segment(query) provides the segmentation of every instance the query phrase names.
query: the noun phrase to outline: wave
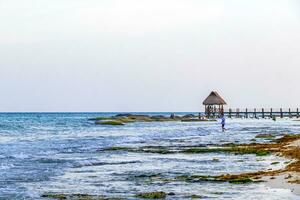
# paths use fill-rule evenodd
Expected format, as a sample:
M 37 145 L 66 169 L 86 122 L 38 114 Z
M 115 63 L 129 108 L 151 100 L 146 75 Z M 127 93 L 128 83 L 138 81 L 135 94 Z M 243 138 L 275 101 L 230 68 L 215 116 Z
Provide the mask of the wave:
M 111 165 L 123 165 L 128 164 L 143 163 L 140 161 L 130 161 L 114 162 L 103 162 L 95 161 L 91 161 L 85 160 L 87 161 L 80 161 L 75 167 L 75 168 L 79 168 L 87 166 L 96 166 Z
M 13 164 L 1 164 L 0 166 L 0 170 L 7 170 L 12 168 L 15 167 Z
M 21 153 L 15 154 L 14 154 L 10 157 L 17 159 L 27 159 L 31 157 L 30 155 L 26 154 L 25 155 L 22 151 Z

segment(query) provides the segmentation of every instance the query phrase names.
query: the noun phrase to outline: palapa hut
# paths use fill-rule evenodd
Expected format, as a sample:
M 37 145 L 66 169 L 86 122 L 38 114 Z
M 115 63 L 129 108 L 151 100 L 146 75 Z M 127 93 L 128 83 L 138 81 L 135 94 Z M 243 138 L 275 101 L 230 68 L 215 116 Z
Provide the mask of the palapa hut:
M 212 91 L 208 97 L 204 100 L 203 105 L 205 105 L 205 113 L 207 117 L 215 116 L 219 116 L 224 114 L 224 107 L 222 106 L 226 105 L 226 103 L 224 99 L 215 91 Z

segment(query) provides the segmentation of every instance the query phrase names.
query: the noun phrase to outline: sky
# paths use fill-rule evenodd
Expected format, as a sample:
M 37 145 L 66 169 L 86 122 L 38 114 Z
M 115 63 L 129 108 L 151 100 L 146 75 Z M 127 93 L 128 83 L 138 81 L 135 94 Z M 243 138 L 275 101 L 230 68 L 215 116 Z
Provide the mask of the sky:
M 300 107 L 300 55 L 300 0 L 140 0 L 0 0 L 0 112 L 127 112 L 140 111 L 173 112 L 177 111 L 194 112 L 203 110 L 202 102 L 212 90 L 218 91 L 228 103 L 227 108 L 259 108 Z

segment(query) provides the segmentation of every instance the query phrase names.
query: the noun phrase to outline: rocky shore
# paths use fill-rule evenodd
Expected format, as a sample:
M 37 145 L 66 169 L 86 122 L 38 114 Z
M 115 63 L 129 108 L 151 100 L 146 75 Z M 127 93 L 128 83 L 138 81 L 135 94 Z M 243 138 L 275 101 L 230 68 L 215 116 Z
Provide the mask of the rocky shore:
M 300 195 L 300 135 L 285 135 L 279 138 L 274 138 L 267 143 L 234 144 L 215 145 L 206 147 L 200 146 L 146 146 L 133 148 L 129 147 L 113 147 L 101 149 L 98 151 L 114 151 L 137 152 L 160 154 L 173 154 L 180 153 L 189 154 L 218 153 L 243 154 L 254 154 L 257 156 L 265 156 L 272 154 L 290 159 L 289 160 L 282 169 L 260 171 L 236 174 L 223 174 L 215 176 L 204 174 L 183 175 L 175 177 L 166 177 L 162 174 L 154 174 L 143 177 L 135 177 L 138 178 L 146 178 L 148 183 L 160 181 L 162 183 L 191 182 L 195 183 L 200 182 L 226 182 L 230 184 L 253 184 L 262 182 L 270 187 L 288 188 L 296 194 Z M 98 199 L 105 199 L 109 200 L 124 198 L 97 196 L 82 194 L 53 194 L 49 193 L 41 196 L 50 199 L 78 199 L 83 200 Z M 135 197 L 139 199 L 164 199 L 171 196 L 176 196 L 176 193 L 169 193 L 166 191 L 145 191 L 145 193 L 138 193 Z M 201 199 L 201 196 L 191 194 L 189 198 L 194 198 Z M 277 165 L 275 162 L 270 165 Z M 265 138 L 269 135 L 264 135 Z M 261 134 L 258 138 L 263 136 Z
M 239 144 L 234 144 L 214 145 L 206 147 L 190 146 L 176 146 L 172 147 L 154 146 L 147 146 L 135 148 L 125 147 L 115 147 L 107 148 L 100 151 L 122 151 L 135 152 L 154 153 L 165 154 L 184 153 L 188 154 L 211 153 L 215 152 L 218 153 L 249 154 L 254 154 L 257 156 L 265 156 L 270 154 L 274 154 L 288 158 L 291 161 L 282 169 L 271 171 L 261 171 L 249 173 L 235 174 L 227 174 L 216 176 L 200 175 L 184 176 L 178 177 L 173 180 L 164 180 L 167 181 L 191 181 L 195 182 L 200 181 L 223 181 L 233 183 L 244 183 L 262 181 L 261 179 L 265 176 L 272 176 L 272 180 L 276 178 L 273 176 L 280 175 L 286 173 L 300 173 L 300 135 L 286 135 L 282 137 L 277 139 L 273 139 L 270 143 L 261 143 Z M 290 175 L 288 179 L 289 183 L 300 184 L 300 179 L 297 179 L 298 176 Z
M 172 121 L 193 122 L 204 122 L 217 121 L 214 119 L 208 119 L 204 117 L 198 116 L 192 114 L 181 116 L 176 116 L 173 114 L 169 117 L 161 115 L 153 115 L 155 116 L 145 115 L 125 114 L 118 114 L 118 115 L 107 117 L 98 117 L 89 119 L 90 121 L 94 121 L 96 125 L 105 125 L 120 126 L 124 125 L 128 123 L 139 122 L 165 122 Z

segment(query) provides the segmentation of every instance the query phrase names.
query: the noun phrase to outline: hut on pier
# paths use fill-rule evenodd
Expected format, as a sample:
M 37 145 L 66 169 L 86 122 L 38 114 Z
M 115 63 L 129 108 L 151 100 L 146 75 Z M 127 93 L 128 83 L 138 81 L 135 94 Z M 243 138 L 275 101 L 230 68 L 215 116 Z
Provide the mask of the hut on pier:
M 213 117 L 215 117 L 220 116 L 224 114 L 224 105 L 226 105 L 226 103 L 224 99 L 215 91 L 212 91 L 208 97 L 204 100 L 203 104 L 205 107 L 205 114 L 208 118 Z

